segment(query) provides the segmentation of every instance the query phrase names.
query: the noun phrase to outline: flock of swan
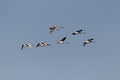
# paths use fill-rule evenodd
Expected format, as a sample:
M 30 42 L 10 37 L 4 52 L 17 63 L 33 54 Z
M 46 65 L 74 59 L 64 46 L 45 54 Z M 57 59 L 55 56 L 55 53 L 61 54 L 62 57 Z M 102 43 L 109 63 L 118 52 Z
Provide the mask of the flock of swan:
M 65 27 L 53 26 L 52 26 L 49 28 L 49 32 L 51 35 L 54 31 L 55 30 L 59 31 Z M 52 45 L 46 42 L 39 42 L 41 43 L 37 43 L 36 47 L 43 47 L 50 46 Z M 83 42 L 83 46 L 85 46 L 90 43 L 94 43 L 95 42 L 93 38 L 91 38 L 87 39 L 87 40 Z M 85 34 L 85 33 L 81 28 L 80 30 L 76 30 L 76 31 L 72 33 L 72 35 Z M 56 43 L 61 44 L 69 43 L 70 42 L 65 42 L 65 41 L 67 37 L 66 36 L 64 37 Z M 26 47 L 33 48 L 31 47 L 35 45 L 32 44 L 29 44 L 25 43 L 26 44 L 22 44 L 21 49 L 22 50 L 24 50 L 22 49 Z

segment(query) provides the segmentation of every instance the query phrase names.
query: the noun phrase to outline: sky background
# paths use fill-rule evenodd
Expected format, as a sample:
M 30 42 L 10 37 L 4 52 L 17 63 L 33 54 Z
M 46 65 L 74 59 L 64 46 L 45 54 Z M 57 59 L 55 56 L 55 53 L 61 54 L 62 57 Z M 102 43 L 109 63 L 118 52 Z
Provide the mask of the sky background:
M 120 0 L 0 0 L 0 80 L 120 80 L 120 8 Z M 24 48 L 24 50 L 21 50 L 21 45 L 24 43 L 31 43 L 36 45 L 39 42 L 48 42 L 53 46 L 45 47 L 41 47 L 29 49 L 30 48 Z M 49 31 L 49 27 L 54 25 L 62 26 L 65 28 L 61 30 L 53 32 L 50 36 Z M 82 42 L 89 38 L 94 38 L 96 43 L 88 45 L 84 47 L 81 45 L 84 43 Z M 55 42 L 59 40 L 65 36 L 67 36 L 67 41 L 71 44 L 60 45 Z M 73 36 L 71 33 L 82 28 L 86 33 L 86 34 L 79 35 Z

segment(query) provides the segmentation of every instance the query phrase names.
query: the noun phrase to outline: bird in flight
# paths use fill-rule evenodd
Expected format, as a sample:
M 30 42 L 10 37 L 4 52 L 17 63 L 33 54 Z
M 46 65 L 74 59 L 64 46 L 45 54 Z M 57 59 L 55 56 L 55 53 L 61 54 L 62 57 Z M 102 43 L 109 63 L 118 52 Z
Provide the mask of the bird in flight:
M 50 29 L 49 33 L 50 31 L 50 35 L 55 29 L 55 26 L 53 26 L 48 29 Z
M 33 44 L 22 44 L 21 49 L 22 51 L 24 47 L 27 47 L 32 48 Z
M 72 33 L 72 35 L 83 34 L 85 34 L 85 31 L 84 33 L 82 29 L 80 30 L 78 30 Z
M 50 29 L 49 33 L 51 34 L 55 29 L 58 31 L 64 27 L 54 26 L 52 26 L 48 29 Z
M 39 47 L 45 47 L 43 46 L 47 47 L 45 46 L 50 46 L 52 45 L 45 42 L 40 42 L 42 43 L 39 43 L 35 46 L 37 47 L 41 46 Z
M 90 43 L 94 43 L 93 39 L 94 40 L 93 38 L 89 38 L 91 39 L 87 39 L 87 40 L 83 42 L 83 46 L 85 46 Z
M 59 41 L 56 43 L 61 44 L 67 43 L 68 44 L 70 42 L 65 42 L 65 41 L 67 37 L 66 36 L 64 37 Z

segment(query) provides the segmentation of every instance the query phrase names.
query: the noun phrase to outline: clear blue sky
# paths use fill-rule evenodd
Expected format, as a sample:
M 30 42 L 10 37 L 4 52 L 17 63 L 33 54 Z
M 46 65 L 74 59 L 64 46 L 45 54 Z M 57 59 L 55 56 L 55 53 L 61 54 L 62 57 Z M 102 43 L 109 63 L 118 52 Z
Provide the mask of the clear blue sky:
M 0 0 L 0 80 L 120 80 L 120 24 L 120 0 Z M 39 42 L 43 42 L 45 41 L 53 45 L 49 47 L 40 48 L 42 47 L 37 48 L 33 47 L 32 49 L 26 48 L 23 50 L 20 49 L 23 43 L 32 43 L 36 45 Z M 53 25 L 64 26 L 64 29 L 58 32 L 56 30 L 51 36 L 49 33 L 49 27 Z M 83 41 L 88 38 L 94 38 L 96 42 L 95 44 L 90 44 L 84 48 L 82 45 Z M 59 45 L 55 42 L 65 36 L 67 36 L 67 40 L 71 43 L 67 45 Z M 82 28 L 87 34 L 82 35 L 72 36 L 71 33 Z

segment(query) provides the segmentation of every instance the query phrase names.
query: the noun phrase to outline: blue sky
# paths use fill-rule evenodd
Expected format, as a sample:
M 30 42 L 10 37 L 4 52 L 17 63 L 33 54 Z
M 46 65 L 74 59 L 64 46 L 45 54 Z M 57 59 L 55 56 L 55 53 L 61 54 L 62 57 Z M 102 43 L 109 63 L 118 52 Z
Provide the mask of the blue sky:
M 0 38 L 1 36 L 0 43 L 0 80 L 120 80 L 120 50 L 119 46 L 120 36 L 119 38 L 120 30 L 120 9 L 119 0 L 0 0 Z M 23 43 L 31 43 L 36 45 L 39 42 L 45 42 L 45 41 L 53 45 L 49 47 L 37 48 L 33 47 L 32 49 L 26 48 L 23 50 L 20 49 Z M 51 36 L 49 33 L 49 26 L 56 25 L 65 27 L 60 31 L 55 31 Z M 67 40 L 71 44 L 62 45 L 56 44 L 56 41 L 67 35 Z M 82 46 L 83 41 L 89 38 L 94 38 L 96 42 L 95 44 L 90 44 L 85 47 Z M 86 33 L 82 35 L 72 36 L 71 33 L 82 28 Z

